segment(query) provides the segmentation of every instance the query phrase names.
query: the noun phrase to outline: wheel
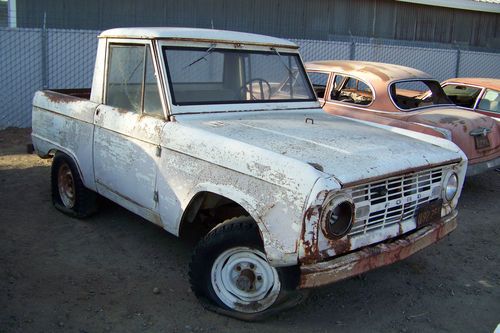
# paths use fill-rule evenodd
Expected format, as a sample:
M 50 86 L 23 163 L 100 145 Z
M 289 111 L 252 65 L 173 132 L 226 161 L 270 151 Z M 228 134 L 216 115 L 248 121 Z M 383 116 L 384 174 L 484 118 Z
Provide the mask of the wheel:
M 292 279 L 298 277 L 289 270 L 274 267 L 270 265 L 265 256 L 257 225 L 250 217 L 240 217 L 226 221 L 208 233 L 195 248 L 191 263 L 189 272 L 191 287 L 198 298 L 205 298 L 222 308 L 228 310 L 225 314 L 235 314 L 251 315 L 268 311 L 274 306 L 283 302 L 285 291 L 294 288 Z M 257 319 L 243 316 L 234 316 L 240 319 L 250 320 Z M 289 276 L 285 277 L 285 270 Z
M 74 162 L 68 155 L 58 152 L 55 156 L 52 162 L 51 173 L 51 179 L 52 201 L 54 206 L 59 210 L 66 214 L 74 217 L 83 218 L 88 217 L 97 211 L 97 197 L 96 193 L 88 189 L 84 186 Z
M 270 99 L 271 97 L 271 87 L 270 83 L 266 80 L 261 78 L 253 78 L 246 82 L 245 83 L 240 89 L 244 92 L 248 92 L 253 100 L 258 100 L 259 98 L 256 97 L 253 93 L 253 83 L 258 81 L 260 94 L 260 100 Z M 265 96 L 264 89 L 264 83 L 267 87 L 267 96 Z

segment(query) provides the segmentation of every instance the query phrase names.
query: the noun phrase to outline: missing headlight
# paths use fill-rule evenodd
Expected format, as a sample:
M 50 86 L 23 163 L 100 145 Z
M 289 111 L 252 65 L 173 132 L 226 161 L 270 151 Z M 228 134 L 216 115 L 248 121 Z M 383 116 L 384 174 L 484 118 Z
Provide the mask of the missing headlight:
M 346 235 L 350 230 L 354 221 L 354 205 L 351 198 L 344 194 L 340 194 L 331 198 L 324 207 L 321 226 L 324 234 L 327 238 L 334 239 L 340 238 Z

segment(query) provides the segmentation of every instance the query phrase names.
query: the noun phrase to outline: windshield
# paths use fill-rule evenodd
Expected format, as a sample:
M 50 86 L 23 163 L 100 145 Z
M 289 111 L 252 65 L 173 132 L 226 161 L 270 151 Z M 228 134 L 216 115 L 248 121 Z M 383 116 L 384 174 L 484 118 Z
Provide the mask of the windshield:
M 393 83 L 390 87 L 391 98 L 398 108 L 404 110 L 410 110 L 427 106 L 448 105 L 453 104 L 446 95 L 438 82 L 433 80 L 413 80 L 409 81 L 401 81 Z
M 163 48 L 173 105 L 181 105 L 243 103 L 259 103 L 297 101 L 315 101 L 315 97 L 297 53 L 281 53 L 273 49 L 266 51 L 239 50 L 219 49 L 214 47 L 196 48 L 165 46 Z

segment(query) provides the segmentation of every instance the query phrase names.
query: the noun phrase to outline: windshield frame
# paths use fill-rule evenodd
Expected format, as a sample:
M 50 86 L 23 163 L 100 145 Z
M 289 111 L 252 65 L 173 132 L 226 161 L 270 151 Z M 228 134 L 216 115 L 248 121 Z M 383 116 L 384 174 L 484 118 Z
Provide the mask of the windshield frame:
M 391 81 L 387 86 L 387 93 L 391 101 L 395 108 L 400 111 L 406 113 L 415 111 L 429 108 L 444 107 L 456 106 L 448 97 L 444 91 L 439 81 L 435 79 L 431 78 L 410 78 L 406 79 L 402 79 Z M 442 90 L 443 95 L 447 98 L 450 103 L 438 104 L 429 105 L 421 106 L 415 108 L 407 109 L 400 108 L 394 99 L 392 95 L 391 90 L 392 86 L 397 83 L 408 82 L 412 82 L 415 81 L 424 81 L 422 82 L 428 81 L 436 83 L 438 87 Z M 427 96 L 433 91 L 423 92 L 423 98 L 429 97 Z
M 288 110 L 310 108 L 317 108 L 319 105 L 304 66 L 303 62 L 297 49 L 282 47 L 253 45 L 212 41 L 203 42 L 195 41 L 159 40 L 157 50 L 164 78 L 165 86 L 167 87 L 165 92 L 168 97 L 170 114 L 174 115 L 179 114 L 192 114 L 222 112 L 261 111 L 281 109 Z M 298 69 L 303 71 L 306 88 L 309 89 L 312 97 L 309 99 L 290 99 L 234 101 L 184 103 L 182 105 L 174 104 L 174 100 L 173 87 L 168 66 L 167 57 L 165 50 L 169 48 L 188 49 L 193 49 L 204 51 L 214 48 L 210 51 L 223 50 L 242 52 L 263 53 L 277 55 L 276 50 L 282 55 L 291 55 L 297 58 Z

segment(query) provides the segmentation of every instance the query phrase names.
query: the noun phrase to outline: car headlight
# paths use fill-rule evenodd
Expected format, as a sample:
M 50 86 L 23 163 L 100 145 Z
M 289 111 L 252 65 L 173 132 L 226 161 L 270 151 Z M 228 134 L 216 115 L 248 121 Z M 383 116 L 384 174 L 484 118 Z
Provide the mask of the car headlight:
M 443 195 L 445 200 L 448 202 L 452 201 L 458 191 L 458 177 L 456 173 L 452 171 L 450 171 L 446 176 L 444 180 Z
M 322 231 L 327 238 L 334 239 L 340 238 L 346 235 L 350 230 L 354 221 L 354 204 L 351 198 L 345 194 L 337 194 L 327 201 L 323 208 L 323 212 L 321 222 Z

